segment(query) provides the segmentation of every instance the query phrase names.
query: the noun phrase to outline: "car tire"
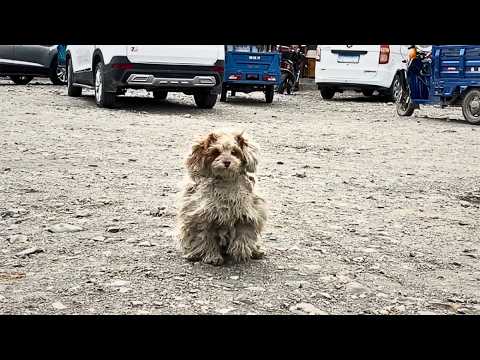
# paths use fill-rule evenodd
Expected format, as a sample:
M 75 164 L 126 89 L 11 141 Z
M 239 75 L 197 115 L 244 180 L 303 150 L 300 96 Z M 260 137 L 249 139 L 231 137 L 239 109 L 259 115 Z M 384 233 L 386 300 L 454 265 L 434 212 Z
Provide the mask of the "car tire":
M 58 60 L 56 57 L 52 62 L 50 69 L 50 73 L 49 77 L 51 81 L 54 85 L 63 85 L 67 84 L 67 76 L 66 69 L 67 68 L 58 66 Z
M 9 76 L 10 78 L 15 84 L 20 85 L 25 85 L 29 83 L 33 78 L 33 76 L 24 76 L 26 75 L 19 76 L 15 76 L 11 75 L 13 76 Z
M 273 102 L 274 94 L 274 87 L 273 85 L 269 85 L 266 87 L 265 94 L 266 103 L 271 103 Z
M 226 102 L 227 100 L 227 92 L 226 88 L 222 87 L 221 93 L 220 102 Z
M 323 99 L 328 100 L 332 99 L 333 98 L 335 94 L 335 90 L 331 88 L 321 88 L 320 91 L 320 93 Z
M 217 99 L 217 94 L 213 94 L 209 92 L 199 92 L 195 94 L 194 95 L 194 99 L 197 106 L 198 107 L 202 109 L 209 109 L 213 108 L 216 103 Z
M 78 97 L 82 95 L 82 88 L 78 86 L 74 86 L 73 68 L 71 59 L 68 59 L 67 72 L 67 92 L 68 96 L 73 97 Z
M 116 93 L 108 92 L 105 91 L 105 81 L 104 66 L 103 61 L 99 61 L 95 68 L 94 79 L 95 97 L 95 101 L 98 107 L 105 108 L 112 108 L 115 104 L 116 97 Z
M 371 97 L 373 94 L 374 90 L 370 89 L 363 89 L 362 92 L 363 95 L 367 97 Z
M 470 89 L 466 94 L 462 102 L 462 112 L 465 119 L 471 124 L 477 125 L 480 124 L 480 89 Z
M 154 99 L 159 100 L 164 100 L 166 99 L 168 95 L 168 91 L 162 90 L 153 90 L 152 94 L 153 94 Z

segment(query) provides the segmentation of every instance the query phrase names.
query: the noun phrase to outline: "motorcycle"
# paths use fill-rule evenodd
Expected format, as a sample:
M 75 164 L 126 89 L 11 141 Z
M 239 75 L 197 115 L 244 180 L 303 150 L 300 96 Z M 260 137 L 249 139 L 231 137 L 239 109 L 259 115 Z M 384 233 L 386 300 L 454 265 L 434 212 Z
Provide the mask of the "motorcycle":
M 295 50 L 291 50 L 287 53 L 282 53 L 281 68 L 281 81 L 278 87 L 278 93 L 282 94 L 286 91 L 290 95 L 294 90 L 298 90 L 302 66 L 306 66 L 306 58 L 304 54 L 298 48 Z
M 411 86 L 415 87 L 415 97 L 428 97 L 428 91 L 431 74 L 431 51 L 426 51 L 421 49 L 414 45 L 411 45 L 408 49 L 408 55 L 406 60 L 402 62 L 407 64 L 405 69 L 400 72 L 399 85 L 394 91 L 394 95 L 396 102 L 397 113 L 401 116 L 410 116 L 419 105 L 414 102 L 412 98 L 412 90 Z

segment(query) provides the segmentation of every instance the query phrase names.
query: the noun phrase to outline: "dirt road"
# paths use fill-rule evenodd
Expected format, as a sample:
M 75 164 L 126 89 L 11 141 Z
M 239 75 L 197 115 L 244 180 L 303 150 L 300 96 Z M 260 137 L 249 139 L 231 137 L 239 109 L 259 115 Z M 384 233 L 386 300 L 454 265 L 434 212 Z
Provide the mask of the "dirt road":
M 397 118 L 393 105 L 354 94 L 339 95 L 331 101 L 322 101 L 317 91 L 302 92 L 292 96 L 276 96 L 273 105 L 266 105 L 261 94 L 240 95 L 225 104 L 220 102 L 213 110 L 198 110 L 191 97 L 173 93 L 164 104 L 132 92 L 119 101 L 119 109 L 110 110 L 96 109 L 92 95 L 69 99 L 64 88 L 38 82 L 19 87 L 0 79 L 0 314 L 293 314 L 357 314 L 480 313 L 480 129 L 463 121 L 460 110 L 424 108 L 410 118 Z M 224 127 L 245 128 L 262 148 L 258 182 L 270 206 L 270 219 L 264 236 L 268 253 L 265 259 L 242 265 L 229 264 L 221 268 L 185 262 L 178 254 L 173 237 L 176 193 L 184 173 L 182 161 L 193 136 Z

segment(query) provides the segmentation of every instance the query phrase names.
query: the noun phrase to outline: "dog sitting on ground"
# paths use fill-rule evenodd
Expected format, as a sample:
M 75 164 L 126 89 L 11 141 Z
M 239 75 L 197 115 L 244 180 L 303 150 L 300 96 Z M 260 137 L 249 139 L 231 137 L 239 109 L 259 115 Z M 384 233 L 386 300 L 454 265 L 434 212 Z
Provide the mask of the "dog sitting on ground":
M 230 132 L 216 131 L 195 142 L 186 161 L 188 175 L 179 199 L 178 224 L 180 245 L 185 258 L 194 261 L 201 261 L 214 265 L 222 265 L 225 255 L 238 262 L 245 262 L 251 259 L 259 259 L 265 254 L 261 244 L 260 234 L 267 219 L 265 200 L 255 193 L 255 174 L 258 161 L 258 148 L 240 132 Z

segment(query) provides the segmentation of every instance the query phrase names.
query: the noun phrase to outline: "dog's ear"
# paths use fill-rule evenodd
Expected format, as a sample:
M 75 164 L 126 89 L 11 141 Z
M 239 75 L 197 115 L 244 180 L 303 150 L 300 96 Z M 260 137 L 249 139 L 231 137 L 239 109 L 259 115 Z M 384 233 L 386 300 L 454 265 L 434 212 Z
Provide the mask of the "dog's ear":
M 186 166 L 192 171 L 197 172 L 201 170 L 205 167 L 205 160 L 208 149 L 212 143 L 214 143 L 218 138 L 215 133 L 211 133 L 203 138 L 197 141 L 192 147 L 191 153 L 188 157 L 186 162 Z
M 244 157 L 245 161 L 245 165 L 247 172 L 255 173 L 258 162 L 257 156 L 258 152 L 258 147 L 248 140 L 243 131 L 240 133 L 238 133 L 234 136 L 237 143 L 242 150 Z

